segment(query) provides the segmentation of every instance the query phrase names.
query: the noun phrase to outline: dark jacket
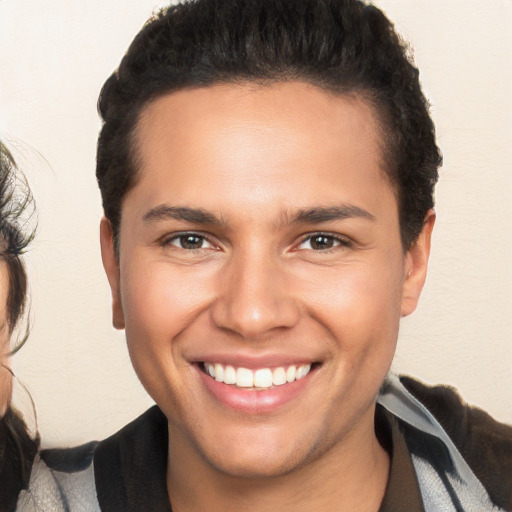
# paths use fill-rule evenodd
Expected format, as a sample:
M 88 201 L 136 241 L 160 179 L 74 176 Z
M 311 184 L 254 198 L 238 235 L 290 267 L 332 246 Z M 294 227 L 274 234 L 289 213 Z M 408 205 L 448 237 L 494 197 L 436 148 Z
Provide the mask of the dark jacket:
M 390 476 L 380 512 L 483 512 L 512 511 L 512 427 L 498 423 L 481 410 L 466 406 L 453 389 L 444 386 L 428 387 L 410 378 L 390 376 L 383 385 L 376 410 L 376 431 L 380 441 L 391 455 Z M 94 512 L 112 512 L 171 511 L 166 484 L 167 447 L 168 439 L 167 420 L 158 407 L 153 407 L 117 433 L 104 441 L 66 450 L 46 450 L 36 457 L 28 489 L 21 492 L 18 504 L 19 512 L 51 511 Z
M 14 510 L 18 495 L 22 489 L 26 489 L 28 486 L 34 458 L 38 450 L 39 443 L 37 438 L 33 439 L 28 433 L 25 424 L 18 414 L 12 408 L 8 408 L 5 414 L 0 420 L 0 512 L 9 512 Z

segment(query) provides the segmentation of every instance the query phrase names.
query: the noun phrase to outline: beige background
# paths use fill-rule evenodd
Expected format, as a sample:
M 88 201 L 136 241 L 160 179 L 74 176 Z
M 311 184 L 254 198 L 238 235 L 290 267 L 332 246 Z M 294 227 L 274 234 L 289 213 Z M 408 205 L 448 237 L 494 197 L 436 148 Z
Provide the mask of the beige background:
M 28 258 L 32 286 L 34 326 L 29 343 L 15 359 L 15 369 L 34 397 L 44 445 L 69 444 L 106 436 L 137 415 L 151 403 L 135 377 L 126 352 L 123 334 L 111 329 L 109 292 L 100 262 L 97 227 L 101 212 L 94 176 L 95 145 L 99 122 L 96 113 L 97 94 L 104 80 L 116 66 L 128 44 L 157 4 L 154 0 L 0 0 L 0 136 L 8 140 L 33 187 L 39 207 L 39 232 Z M 384 8 L 413 46 L 425 89 L 431 101 L 445 162 L 437 195 L 438 218 L 427 286 L 417 313 L 403 322 L 395 369 L 413 374 L 429 382 L 446 382 L 457 386 L 468 401 L 480 405 L 502 420 L 512 422 L 512 105 L 512 0 L 381 0 L 376 3 Z

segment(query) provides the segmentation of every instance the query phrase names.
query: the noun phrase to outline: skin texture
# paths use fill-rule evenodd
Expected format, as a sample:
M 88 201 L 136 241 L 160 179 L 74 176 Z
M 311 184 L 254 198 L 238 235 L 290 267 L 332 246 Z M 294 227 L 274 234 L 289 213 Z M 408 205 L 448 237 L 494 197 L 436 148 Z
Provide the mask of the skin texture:
M 374 429 L 375 399 L 394 355 L 400 317 L 413 312 L 424 282 L 434 216 L 430 211 L 418 241 L 407 251 L 401 246 L 395 193 L 381 167 L 379 128 L 371 108 L 359 99 L 333 95 L 307 84 L 288 82 L 269 86 L 221 85 L 178 92 L 156 99 L 144 109 L 137 128 L 137 151 L 141 166 L 138 182 L 123 199 L 119 259 L 114 253 L 109 222 L 101 221 L 102 257 L 112 290 L 114 326 L 125 329 L 131 358 L 140 380 L 168 418 L 170 434 L 168 488 L 175 510 L 377 510 L 384 494 L 389 468 L 388 456 L 376 439 Z M 215 398 L 208 390 L 197 361 L 218 361 L 271 366 L 271 360 L 316 363 L 296 396 L 269 412 L 234 410 Z M 170 216 L 168 207 L 200 209 L 207 218 Z M 183 248 L 183 232 L 196 234 L 196 249 Z M 318 246 L 318 233 L 326 236 L 326 246 Z M 324 216 L 310 214 L 323 208 Z M 335 210 L 342 216 L 324 215 Z
M 7 303 L 9 288 L 9 283 L 6 263 L 0 260 L 0 418 L 4 415 L 8 407 L 11 400 L 12 388 L 12 377 L 10 373 L 7 369 L 8 364 L 9 344 L 9 326 L 7 322 L 7 311 L 6 307 Z

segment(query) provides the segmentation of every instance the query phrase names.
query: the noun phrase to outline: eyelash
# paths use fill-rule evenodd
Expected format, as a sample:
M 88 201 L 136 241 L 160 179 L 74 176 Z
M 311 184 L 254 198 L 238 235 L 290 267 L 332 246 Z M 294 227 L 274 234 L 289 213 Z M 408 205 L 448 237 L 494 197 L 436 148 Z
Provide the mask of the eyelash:
M 334 245 L 329 247 L 316 249 L 310 246 L 310 250 L 317 252 L 330 252 L 337 249 L 338 247 L 347 248 L 351 247 L 352 243 L 349 239 L 330 233 L 320 232 L 316 232 L 303 237 L 297 247 L 300 250 L 307 250 L 300 247 L 306 242 L 314 240 L 316 238 L 324 238 Z M 203 234 L 195 232 L 182 232 L 162 239 L 160 243 L 161 247 L 171 246 L 169 245 L 188 251 L 199 251 L 210 248 L 201 247 L 195 248 L 191 248 L 183 247 L 184 238 L 194 238 L 199 239 L 202 243 L 207 242 L 211 247 L 215 247 L 213 243 Z M 181 241 L 179 246 L 172 242 Z
M 318 249 L 316 250 L 311 247 L 314 252 L 330 252 L 338 249 L 339 248 L 348 248 L 352 246 L 352 241 L 344 237 L 330 233 L 320 232 L 315 232 L 317 233 L 312 233 L 304 237 L 301 241 L 298 246 L 298 250 L 302 250 L 300 248 L 305 242 L 310 241 L 316 238 L 325 238 L 330 240 L 337 245 L 323 249 Z
M 206 236 L 200 233 L 194 232 L 181 232 L 165 238 L 161 239 L 160 244 L 163 247 L 172 246 L 181 249 L 189 251 L 200 251 L 205 249 L 204 247 L 194 248 L 189 248 L 183 247 L 183 244 L 173 244 L 172 242 L 178 241 L 178 242 L 182 239 L 191 238 L 195 238 L 200 239 L 203 243 L 206 242 L 211 246 L 214 247 L 214 244 L 208 240 Z M 182 243 L 184 240 L 181 240 Z

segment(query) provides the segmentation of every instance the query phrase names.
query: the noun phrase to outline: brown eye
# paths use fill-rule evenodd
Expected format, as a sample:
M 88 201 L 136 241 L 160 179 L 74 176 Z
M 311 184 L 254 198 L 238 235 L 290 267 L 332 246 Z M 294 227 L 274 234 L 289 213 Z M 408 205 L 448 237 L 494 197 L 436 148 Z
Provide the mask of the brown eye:
M 210 248 L 211 245 L 204 236 L 194 233 L 185 233 L 175 236 L 168 240 L 165 244 L 174 246 L 180 249 L 190 250 L 194 250 Z
M 298 248 L 301 250 L 311 250 L 319 252 L 337 248 L 350 247 L 351 241 L 342 237 L 323 233 L 318 233 L 309 236 L 301 242 Z
M 322 235 L 316 235 L 310 238 L 310 245 L 313 250 L 323 250 L 332 248 L 335 244 L 335 240 L 332 236 Z
M 184 235 L 179 238 L 179 241 L 182 248 L 187 249 L 197 249 L 201 248 L 203 244 L 204 238 L 196 235 Z

